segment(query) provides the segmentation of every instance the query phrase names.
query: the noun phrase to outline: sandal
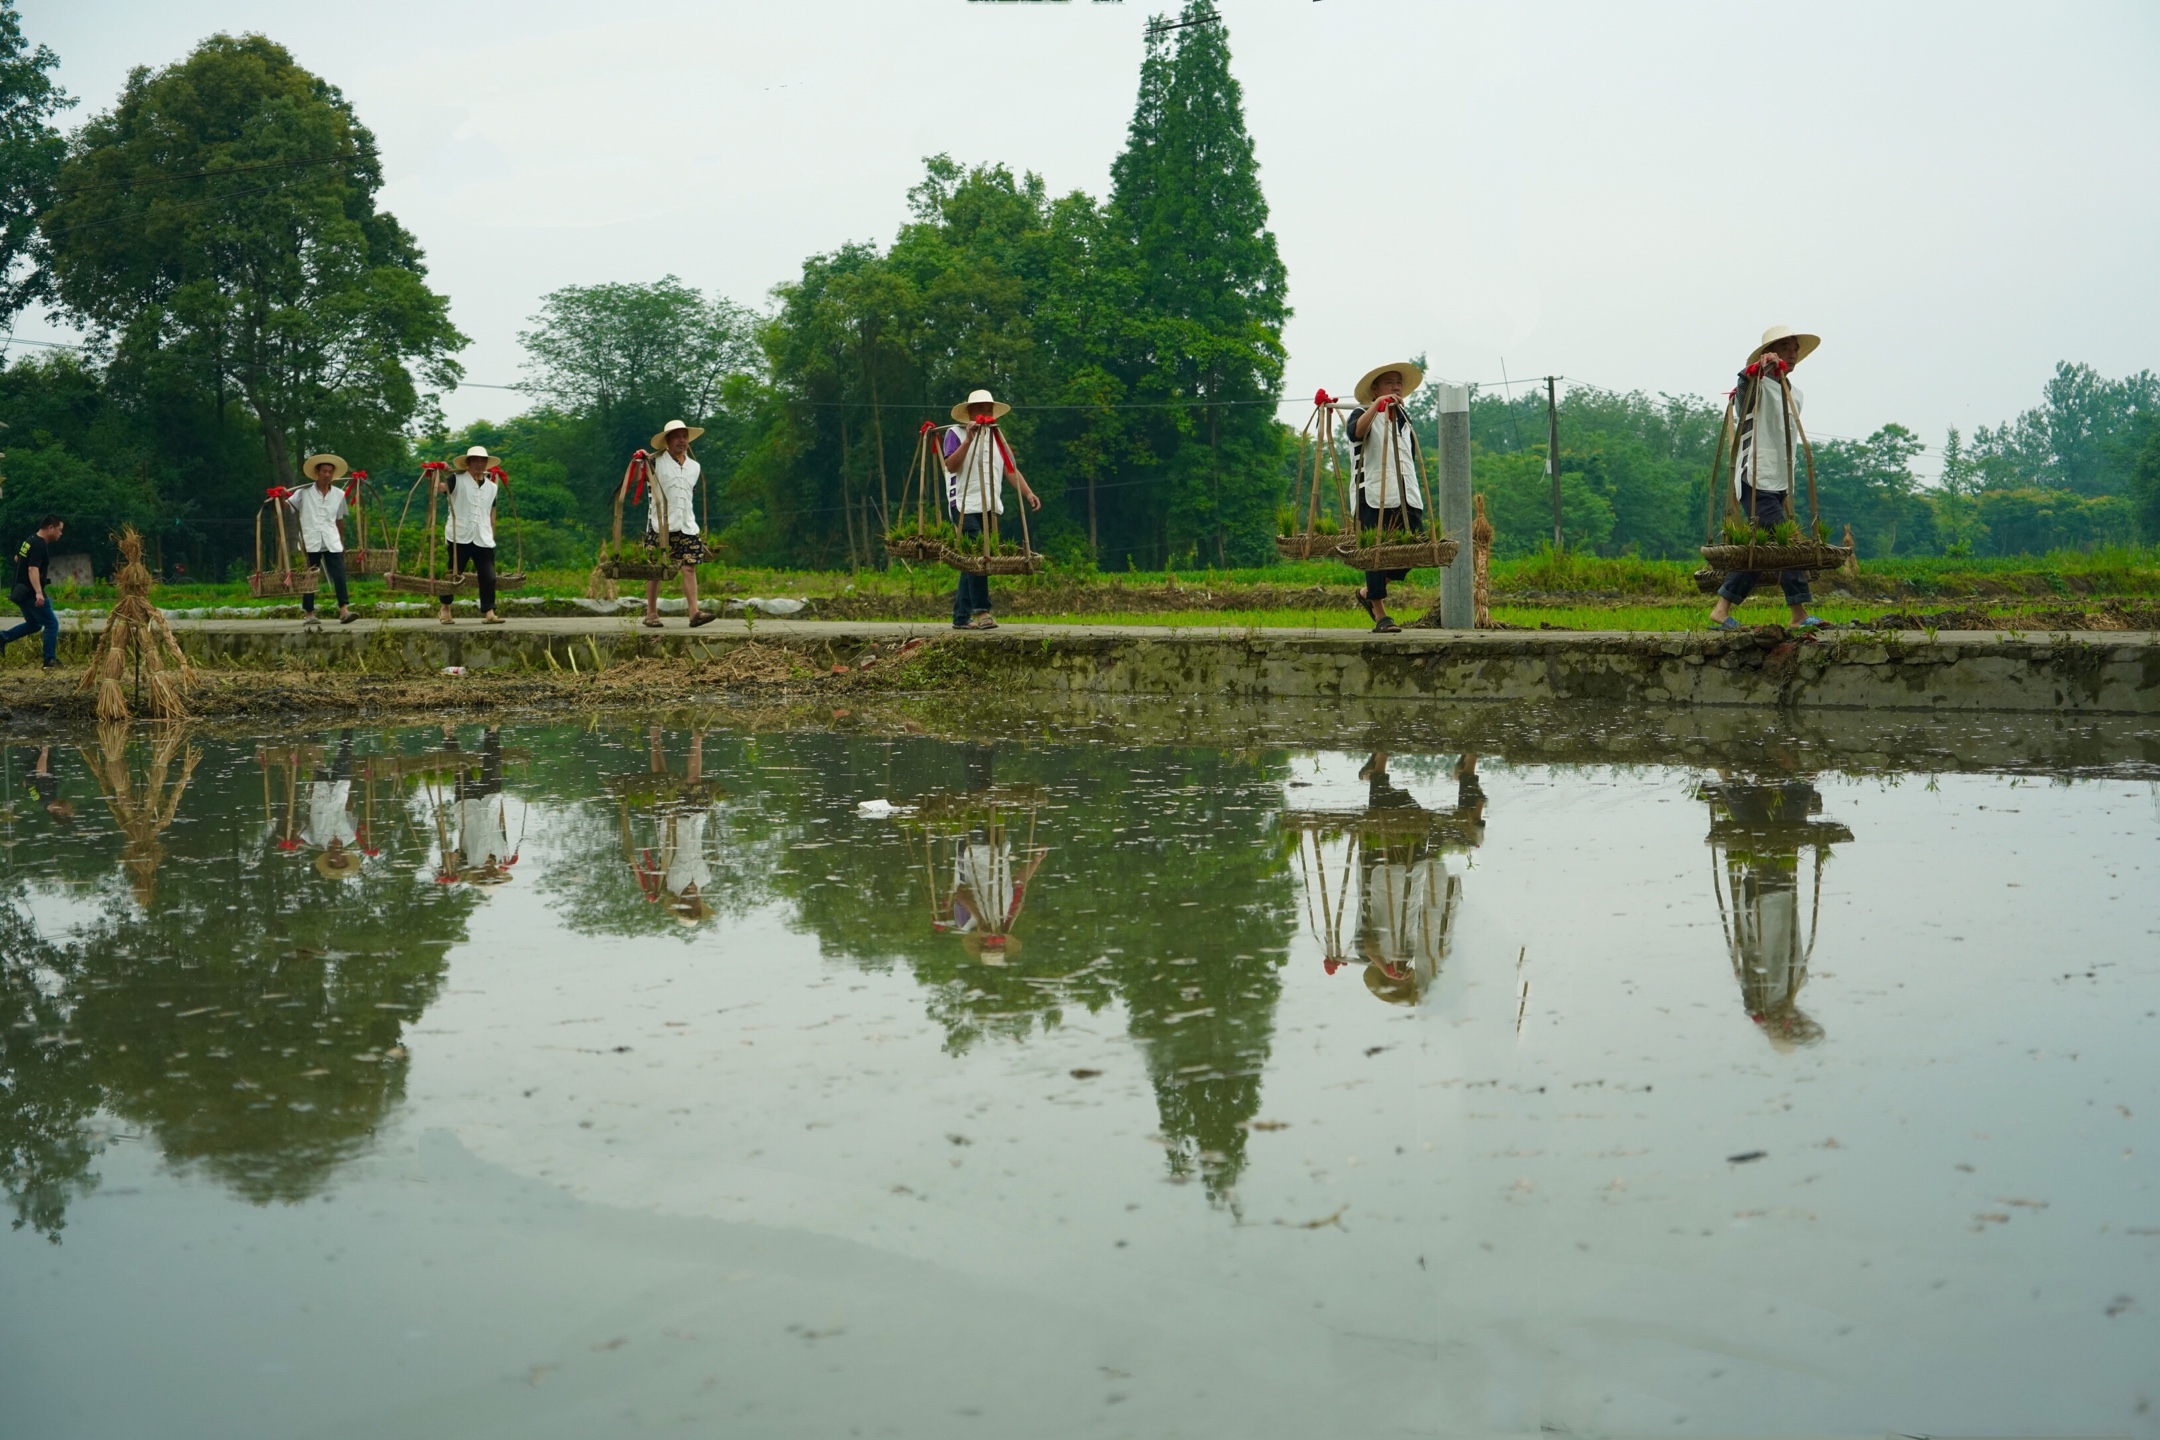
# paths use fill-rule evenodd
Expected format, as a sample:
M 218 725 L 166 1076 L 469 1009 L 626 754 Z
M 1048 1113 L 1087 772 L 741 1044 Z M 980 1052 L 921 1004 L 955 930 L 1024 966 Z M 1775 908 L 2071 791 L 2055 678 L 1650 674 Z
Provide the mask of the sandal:
M 1790 629 L 1802 631 L 1812 630 L 1826 627 L 1828 623 L 1820 618 L 1809 614 L 1801 621 L 1791 626 Z
M 1380 634 L 1388 634 L 1399 633 L 1402 627 L 1382 610 L 1377 614 L 1373 633 Z
M 989 611 L 979 613 L 971 620 L 966 628 L 974 630 L 993 630 L 998 628 L 998 623 Z
M 645 628 L 662 628 L 662 620 L 656 615 L 648 615 L 641 622 Z
M 481 622 L 484 625 L 503 625 L 507 623 L 505 619 L 497 615 L 491 613 L 483 616 Z
M 452 625 L 455 623 L 453 614 L 449 609 L 445 608 L 439 615 L 439 623 L 445 625 Z
M 717 614 L 712 612 L 702 612 L 689 618 L 688 628 L 694 629 L 713 622 L 718 618 Z
M 357 622 L 360 618 L 357 613 L 348 612 L 339 617 L 338 622 L 341 625 L 347 625 Z
M 1715 620 L 1709 621 L 1708 628 L 1713 631 L 1730 632 L 1739 631 L 1742 627 L 1736 618 L 1729 617 L 1721 621 Z

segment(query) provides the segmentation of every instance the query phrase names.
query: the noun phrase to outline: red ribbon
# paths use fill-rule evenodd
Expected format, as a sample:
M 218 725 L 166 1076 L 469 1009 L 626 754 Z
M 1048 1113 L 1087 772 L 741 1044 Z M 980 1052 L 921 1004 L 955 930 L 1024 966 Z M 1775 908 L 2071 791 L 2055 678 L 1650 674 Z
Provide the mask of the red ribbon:
M 494 480 L 500 485 L 507 483 L 507 475 L 500 465 L 491 465 L 486 472 L 487 477 Z
M 423 467 L 423 473 L 440 472 L 448 471 L 449 467 L 446 462 L 426 462 Z
M 274 485 L 266 489 L 266 496 L 271 499 L 282 500 L 289 498 L 293 492 L 284 487 Z
M 623 482 L 623 489 L 628 490 L 635 486 L 634 492 L 630 496 L 631 503 L 636 503 L 642 500 L 648 469 L 646 452 L 641 449 L 634 452 L 627 468 Z
M 1336 403 L 1336 397 L 1331 396 L 1324 388 L 1316 389 L 1314 400 L 1316 407 L 1323 407 L 1332 405 Z
M 1017 473 L 1017 468 L 1009 448 L 1004 440 L 1002 433 L 996 430 L 993 425 L 992 433 L 1003 460 L 1006 473 Z
M 924 434 L 929 432 L 936 428 L 936 422 L 930 420 L 926 420 L 921 423 L 918 434 Z

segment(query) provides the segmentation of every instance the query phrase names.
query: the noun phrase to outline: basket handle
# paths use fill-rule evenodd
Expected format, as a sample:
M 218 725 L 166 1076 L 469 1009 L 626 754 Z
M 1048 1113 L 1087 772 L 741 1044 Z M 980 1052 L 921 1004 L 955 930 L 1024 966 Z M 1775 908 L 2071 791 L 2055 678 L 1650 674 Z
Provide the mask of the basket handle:
M 1727 403 L 1717 442 L 1713 448 L 1706 504 L 1705 545 L 1717 544 L 1717 526 L 1719 519 L 1730 516 L 1732 497 L 1730 484 L 1721 500 L 1719 489 L 1719 473 L 1729 447 L 1736 450 L 1738 437 L 1734 422 L 1738 390 L 1737 386 Z M 1734 464 L 1737 471 L 1737 456 L 1735 452 Z
M 275 516 L 278 536 L 279 572 L 282 576 L 291 574 L 290 559 L 290 547 L 285 522 L 285 501 L 282 495 L 272 499 L 271 503 L 275 507 Z

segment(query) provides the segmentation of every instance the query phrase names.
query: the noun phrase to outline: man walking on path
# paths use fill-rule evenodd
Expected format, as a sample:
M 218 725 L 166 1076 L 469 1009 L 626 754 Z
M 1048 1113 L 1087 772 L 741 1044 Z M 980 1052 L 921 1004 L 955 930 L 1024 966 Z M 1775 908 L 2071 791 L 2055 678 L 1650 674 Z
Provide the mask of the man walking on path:
M 696 568 L 709 557 L 696 507 L 696 492 L 702 472 L 700 462 L 688 454 L 689 447 L 705 430 L 674 419 L 652 438 L 651 495 L 645 544 L 656 549 L 665 540 L 670 560 L 679 570 L 690 628 L 697 628 L 717 618 L 717 613 L 703 613 L 699 607 Z M 658 609 L 661 581 L 648 579 L 644 626 L 657 629 L 662 625 Z
M 964 538 L 979 538 L 987 527 L 986 515 L 1003 515 L 1002 482 L 1009 479 L 1023 503 L 1039 512 L 1042 503 L 1017 467 L 996 422 L 1013 408 L 995 400 L 989 390 L 978 389 L 949 412 L 956 424 L 948 426 L 941 445 L 947 480 L 948 506 Z M 962 571 L 954 594 L 953 628 L 986 630 L 996 628 L 987 576 Z
M 501 474 L 484 446 L 474 445 L 453 469 L 463 471 L 454 478 L 436 481 L 438 492 L 446 494 L 450 501 L 444 536 L 449 544 L 450 573 L 454 576 L 469 568 L 477 573 L 482 624 L 499 625 L 505 623 L 496 613 L 496 545 L 493 524 L 494 509 L 500 488 L 495 476 Z M 451 598 L 445 595 L 439 619 L 445 626 L 454 623 Z
M 60 539 L 65 525 L 59 516 L 48 514 L 41 520 L 35 532 L 20 544 L 15 554 L 15 575 L 10 597 L 24 617 L 23 623 L 0 634 L 0 652 L 10 642 L 43 630 L 43 668 L 57 668 L 58 623 L 47 586 L 51 571 L 50 547 Z
M 339 624 L 349 624 L 359 618 L 351 612 L 340 522 L 348 511 L 348 495 L 334 484 L 348 473 L 347 463 L 339 456 L 325 452 L 309 456 L 303 465 L 303 473 L 313 478 L 311 484 L 290 492 L 286 501 L 296 514 L 301 543 L 310 569 L 319 569 L 330 580 L 337 603 Z M 303 626 L 319 627 L 315 592 L 302 593 Z
M 1766 532 L 1791 517 L 1790 496 L 1795 468 L 1795 439 L 1787 422 L 1785 392 L 1790 389 L 1792 413 L 1799 414 L 1803 394 L 1786 378 L 1793 367 L 1820 345 L 1819 337 L 1781 325 L 1767 329 L 1738 378 L 1734 410 L 1739 431 L 1733 481 L 1738 488 L 1742 516 Z M 1712 629 L 1739 630 L 1730 610 L 1750 595 L 1761 577 L 1757 571 L 1736 571 L 1725 576 L 1709 620 Z M 1794 628 L 1813 629 L 1825 623 L 1808 613 L 1811 594 L 1806 571 L 1790 570 L 1777 574 Z
M 1402 399 L 1423 384 L 1422 368 L 1408 361 L 1380 366 L 1360 379 L 1354 393 L 1360 408 L 1352 412 L 1347 429 L 1353 447 L 1358 537 L 1367 529 L 1382 531 L 1382 544 L 1395 535 L 1402 544 L 1424 530 L 1426 522 L 1421 450 Z M 1407 578 L 1408 569 L 1368 572 L 1356 600 L 1373 620 L 1375 633 L 1394 633 L 1402 628 L 1386 612 L 1389 581 Z

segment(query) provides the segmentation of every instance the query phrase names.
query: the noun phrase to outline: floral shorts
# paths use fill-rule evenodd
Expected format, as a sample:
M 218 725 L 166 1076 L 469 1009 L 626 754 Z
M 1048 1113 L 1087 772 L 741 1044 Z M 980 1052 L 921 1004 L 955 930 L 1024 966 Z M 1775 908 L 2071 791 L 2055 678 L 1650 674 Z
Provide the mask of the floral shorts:
M 668 549 L 671 560 L 679 567 L 685 568 L 697 566 L 709 559 L 710 552 L 701 535 L 670 532 L 668 539 Z M 650 549 L 658 547 L 659 541 L 656 533 L 648 529 L 644 538 L 644 544 Z

